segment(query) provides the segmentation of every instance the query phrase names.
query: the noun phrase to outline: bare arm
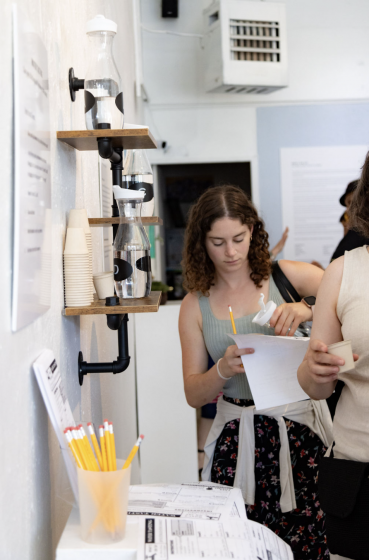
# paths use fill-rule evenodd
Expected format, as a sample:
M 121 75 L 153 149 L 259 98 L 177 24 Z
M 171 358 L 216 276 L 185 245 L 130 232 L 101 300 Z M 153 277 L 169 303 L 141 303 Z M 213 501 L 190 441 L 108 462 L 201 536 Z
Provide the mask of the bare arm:
M 179 329 L 182 351 L 182 358 L 185 394 L 188 404 L 194 408 L 198 408 L 212 401 L 222 389 L 226 381 L 218 375 L 216 364 L 208 371 L 208 356 L 204 341 L 202 330 L 202 318 L 197 296 L 193 294 L 187 294 L 182 303 L 179 318 Z M 219 365 L 221 374 L 225 377 L 231 377 L 240 373 L 244 373 L 240 357 L 244 354 L 253 353 L 253 349 L 239 349 L 233 344 L 227 350 Z
M 328 354 L 328 345 L 342 340 L 341 325 L 336 313 L 337 304 L 343 273 L 343 256 L 335 261 L 327 268 L 320 286 L 315 308 L 314 319 L 309 348 L 304 360 L 298 370 L 298 380 L 304 391 L 314 400 L 326 399 L 332 394 L 336 386 L 339 366 L 344 364 L 344 360 L 335 356 Z

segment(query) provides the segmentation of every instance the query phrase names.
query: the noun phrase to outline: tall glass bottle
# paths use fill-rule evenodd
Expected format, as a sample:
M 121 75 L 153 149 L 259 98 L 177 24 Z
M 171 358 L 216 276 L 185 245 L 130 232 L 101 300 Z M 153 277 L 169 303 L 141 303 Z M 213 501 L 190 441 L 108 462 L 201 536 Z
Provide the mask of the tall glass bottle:
M 121 90 L 121 79 L 112 52 L 113 40 L 117 31 L 117 25 L 100 14 L 93 19 L 87 22 L 86 30 L 89 40 L 89 63 L 85 78 L 84 92 L 85 96 L 85 112 L 86 128 L 90 130 L 97 129 L 99 123 L 109 123 L 111 129 L 122 129 L 124 123 L 123 100 L 123 94 Z
M 125 150 L 123 177 L 123 184 L 124 188 L 137 190 L 138 191 L 143 191 L 145 195 L 143 200 L 142 209 L 142 217 L 152 217 L 154 212 L 153 172 L 145 150 L 139 149 Z
M 145 230 L 141 221 L 141 212 L 142 202 L 144 195 L 143 191 L 136 191 L 124 189 L 117 186 L 113 186 L 114 195 L 118 205 L 120 217 L 120 224 L 114 242 L 114 277 L 116 293 L 121 298 L 140 298 L 148 296 L 151 291 L 151 283 L 152 279 L 151 270 L 150 244 Z

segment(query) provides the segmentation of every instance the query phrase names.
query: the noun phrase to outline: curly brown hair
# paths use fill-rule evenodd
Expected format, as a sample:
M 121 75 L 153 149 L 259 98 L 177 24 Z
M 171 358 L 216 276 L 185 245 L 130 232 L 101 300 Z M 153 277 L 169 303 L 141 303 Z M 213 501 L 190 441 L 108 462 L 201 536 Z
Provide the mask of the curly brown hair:
M 251 270 L 250 277 L 256 286 L 260 288 L 262 280 L 268 280 L 271 270 L 268 235 L 264 228 L 264 224 L 252 203 L 243 190 L 233 185 L 210 187 L 191 208 L 185 236 L 182 266 L 184 278 L 184 287 L 190 292 L 198 291 L 205 295 L 209 295 L 209 289 L 214 284 L 215 267 L 208 255 L 205 245 L 206 234 L 211 230 L 212 225 L 216 220 L 226 217 L 238 220 L 249 227 L 253 226 L 252 242 L 249 249 L 248 259 Z
M 369 151 L 366 156 L 366 157 L 361 176 L 356 189 L 350 206 L 349 215 L 350 226 L 361 233 L 366 237 L 369 237 Z

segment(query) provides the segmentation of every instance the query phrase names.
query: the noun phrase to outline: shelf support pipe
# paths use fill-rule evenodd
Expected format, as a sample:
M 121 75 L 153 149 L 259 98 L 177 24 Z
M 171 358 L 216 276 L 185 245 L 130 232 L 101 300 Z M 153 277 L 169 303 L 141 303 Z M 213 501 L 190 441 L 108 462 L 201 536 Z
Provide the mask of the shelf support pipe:
M 130 359 L 128 347 L 128 314 L 122 315 L 111 315 L 107 315 L 107 324 L 110 329 L 114 330 L 118 330 L 118 359 L 112 362 L 90 363 L 83 361 L 83 355 L 81 351 L 79 352 L 78 361 L 78 370 L 79 384 L 83 386 L 83 377 L 89 373 L 111 373 L 115 374 L 120 373 L 126 370 L 130 363 Z

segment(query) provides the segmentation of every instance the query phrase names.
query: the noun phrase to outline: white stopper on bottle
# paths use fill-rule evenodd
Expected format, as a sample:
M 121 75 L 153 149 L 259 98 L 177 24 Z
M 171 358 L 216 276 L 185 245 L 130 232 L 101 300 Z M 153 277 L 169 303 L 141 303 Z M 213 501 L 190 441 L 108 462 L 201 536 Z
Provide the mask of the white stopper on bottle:
M 264 297 L 265 297 L 263 293 L 261 293 L 258 303 L 261 309 L 257 315 L 253 318 L 252 322 L 257 324 L 261 326 L 269 326 L 269 322 L 274 312 L 277 307 L 276 303 L 270 300 L 265 306 L 264 301 Z
M 129 200 L 142 200 L 145 196 L 145 191 L 139 191 L 132 189 L 127 189 L 121 188 L 117 185 L 113 185 L 113 188 L 114 196 L 116 200 L 120 199 Z

